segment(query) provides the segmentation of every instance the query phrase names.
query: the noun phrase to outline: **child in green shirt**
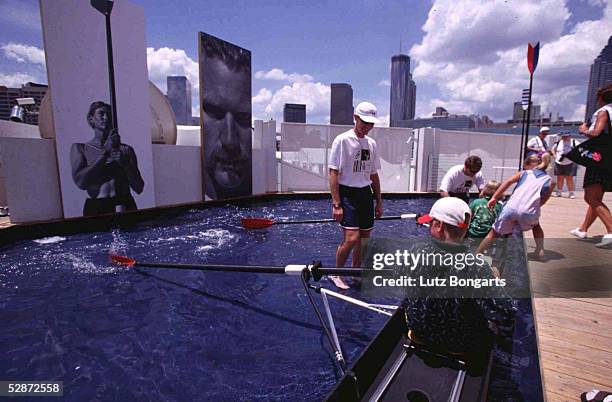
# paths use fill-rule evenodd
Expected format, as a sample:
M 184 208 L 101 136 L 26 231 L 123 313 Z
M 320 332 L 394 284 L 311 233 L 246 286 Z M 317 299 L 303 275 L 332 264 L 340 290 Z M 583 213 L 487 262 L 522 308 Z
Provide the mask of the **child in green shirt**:
M 472 214 L 472 219 L 467 234 L 468 237 L 475 238 L 484 238 L 489 232 L 497 217 L 502 209 L 502 205 L 499 201 L 491 211 L 487 206 L 487 203 L 499 187 L 500 187 L 501 183 L 492 179 L 485 186 L 481 192 L 479 198 L 471 202 L 470 207 Z

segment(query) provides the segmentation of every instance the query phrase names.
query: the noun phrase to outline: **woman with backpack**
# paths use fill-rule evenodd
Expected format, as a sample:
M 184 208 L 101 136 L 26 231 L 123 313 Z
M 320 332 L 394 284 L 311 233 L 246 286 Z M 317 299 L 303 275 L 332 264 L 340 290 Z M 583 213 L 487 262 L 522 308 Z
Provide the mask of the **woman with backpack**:
M 565 180 L 569 193 L 569 198 L 573 199 L 575 198 L 574 189 L 574 178 L 577 172 L 577 165 L 567 158 L 562 158 L 564 154 L 566 154 L 577 145 L 577 141 L 571 138 L 569 131 L 564 131 L 560 133 L 561 139 L 555 143 L 551 150 L 555 160 L 554 167 L 554 173 L 557 178 L 557 184 L 554 196 L 561 197 L 564 183 Z

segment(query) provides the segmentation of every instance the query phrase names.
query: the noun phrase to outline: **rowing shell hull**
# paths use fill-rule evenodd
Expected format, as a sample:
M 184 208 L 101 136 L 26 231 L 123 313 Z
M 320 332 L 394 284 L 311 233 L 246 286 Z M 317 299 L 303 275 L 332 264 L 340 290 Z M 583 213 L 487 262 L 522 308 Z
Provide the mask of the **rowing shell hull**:
M 326 401 L 386 401 L 391 402 L 412 400 L 436 402 L 452 400 L 453 389 L 457 395 L 454 400 L 462 402 L 471 402 L 486 401 L 491 363 L 491 348 L 487 348 L 477 362 L 468 362 L 465 366 L 452 357 L 446 358 L 406 346 L 410 342 L 405 335 L 407 331 L 402 309 L 398 309 L 358 358 L 349 371 L 340 380 L 327 397 Z M 464 381 L 457 392 L 457 378 L 461 368 L 465 369 Z

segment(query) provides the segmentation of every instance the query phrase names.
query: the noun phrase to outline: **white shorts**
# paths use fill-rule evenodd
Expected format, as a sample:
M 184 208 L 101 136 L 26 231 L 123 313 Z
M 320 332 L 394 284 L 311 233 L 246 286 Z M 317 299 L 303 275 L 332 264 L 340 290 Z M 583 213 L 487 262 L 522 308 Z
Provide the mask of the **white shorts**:
M 539 214 L 527 213 L 520 213 L 512 208 L 504 207 L 492 227 L 495 232 L 502 235 L 511 234 L 517 228 L 523 231 L 527 231 L 531 229 L 539 223 Z

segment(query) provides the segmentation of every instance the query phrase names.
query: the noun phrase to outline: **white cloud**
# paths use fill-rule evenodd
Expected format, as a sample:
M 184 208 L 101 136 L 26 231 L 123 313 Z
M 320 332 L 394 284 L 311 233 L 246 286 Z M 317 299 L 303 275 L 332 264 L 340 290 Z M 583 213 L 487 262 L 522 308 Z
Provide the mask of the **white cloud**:
M 175 49 L 164 47 L 159 49 L 151 48 L 147 48 L 147 63 L 149 75 L 149 79 L 155 83 L 164 93 L 166 92 L 167 76 L 186 76 L 192 85 L 192 94 L 197 94 L 199 86 L 199 72 L 198 63 L 191 59 L 183 49 Z
M 534 2 L 529 0 L 503 1 L 499 0 L 484 2 L 480 0 L 436 0 L 430 10 L 427 21 L 422 28 L 425 33 L 422 43 L 413 46 L 409 55 L 420 60 L 425 59 L 435 62 L 444 62 L 451 60 L 459 63 L 476 64 L 494 61 L 500 51 L 503 52 L 536 40 L 543 42 L 551 41 L 558 37 L 562 31 L 564 22 L 571 16 L 562 0 L 545 0 Z
M 0 85 L 3 85 L 7 87 L 18 88 L 27 82 L 40 82 L 36 78 L 29 74 L 25 73 L 4 74 L 0 73 Z
M 10 43 L 1 45 L 1 48 L 7 58 L 15 60 L 21 63 L 28 63 L 39 64 L 45 66 L 45 58 L 44 51 L 38 47 L 21 44 L 10 42 Z
M 300 74 L 296 73 L 286 74 L 282 69 L 274 68 L 269 71 L 257 71 L 255 74 L 255 79 L 268 80 L 287 81 L 293 83 L 302 83 L 309 82 L 313 80 L 313 76 L 306 74 Z
M 566 119 L 573 118 L 584 119 L 578 115 L 579 108 L 585 101 L 588 82 L 589 66 L 605 45 L 612 25 L 612 2 L 608 2 L 599 20 L 578 22 L 566 35 L 561 34 L 570 14 L 564 0 L 548 0 L 533 2 L 527 0 L 482 2 L 474 0 L 436 0 L 423 27 L 425 34 L 422 41 L 411 49 L 410 54 L 418 63 L 414 71 L 415 81 L 430 82 L 437 86 L 441 95 L 438 99 L 431 99 L 421 96 L 417 99 L 417 109 L 420 116 L 432 114 L 434 106 L 443 106 L 453 113 L 475 113 L 486 114 L 500 122 L 511 116 L 513 103 L 520 98 L 522 89 L 528 87 L 529 75 L 526 65 L 527 42 L 541 42 L 539 64 L 534 77 L 534 103 L 542 105 L 542 112 L 560 112 Z
M 176 49 L 165 47 L 157 49 L 148 47 L 147 50 L 147 63 L 149 80 L 151 80 L 164 94 L 167 93 L 167 76 L 186 76 L 191 85 L 192 105 L 192 116 L 200 116 L 199 85 L 199 67 L 198 63 L 189 57 L 183 49 Z
M 255 104 L 264 104 L 268 102 L 272 99 L 272 92 L 266 88 L 261 88 L 258 93 L 258 94 L 253 97 L 252 99 L 252 103 Z
M 378 118 L 380 121 L 380 123 L 376 124 L 376 127 L 389 127 L 390 121 L 390 114 L 385 114 L 387 115 L 382 115 L 378 116 Z
M 390 80 L 386 79 L 385 80 L 381 80 L 378 84 L 378 86 L 385 86 L 390 87 L 391 85 Z
M 323 122 L 329 119 L 329 115 L 331 87 L 319 82 L 309 82 L 301 83 L 297 82 L 290 85 L 285 85 L 279 89 L 273 92 L 265 88 L 261 89 L 257 95 L 253 98 L 253 115 L 262 116 L 263 119 L 273 118 L 279 121 L 282 121 L 283 108 L 285 103 L 293 103 L 306 104 L 307 116 L 307 122 Z

